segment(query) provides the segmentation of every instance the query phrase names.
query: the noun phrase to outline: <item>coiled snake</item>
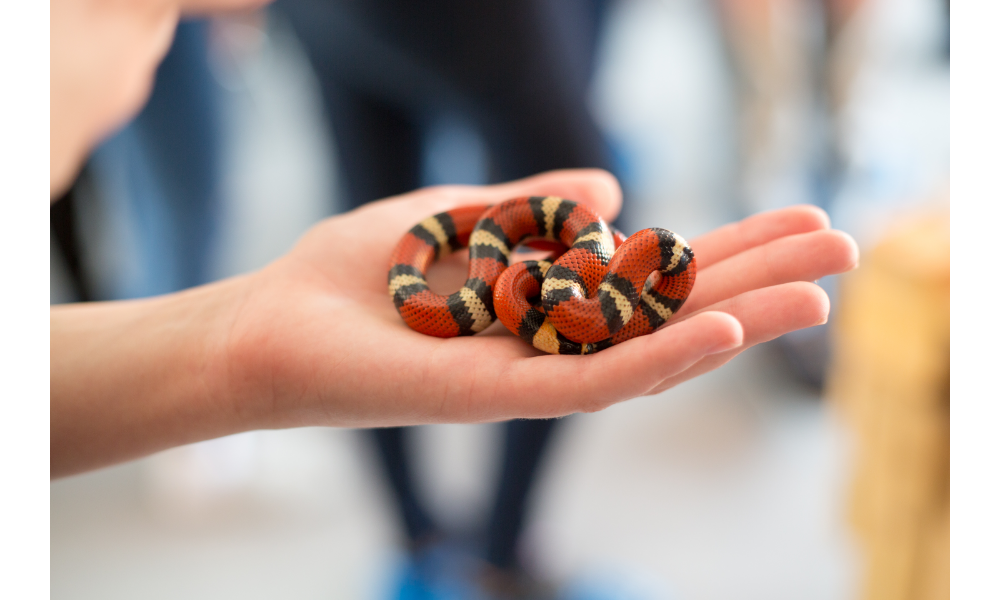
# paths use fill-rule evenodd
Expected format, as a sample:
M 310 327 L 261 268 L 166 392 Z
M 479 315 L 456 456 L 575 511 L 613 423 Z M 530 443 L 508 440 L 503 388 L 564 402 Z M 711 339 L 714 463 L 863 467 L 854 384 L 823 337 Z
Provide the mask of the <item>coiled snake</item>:
M 400 315 L 412 329 L 431 336 L 446 337 L 477 334 L 498 318 L 508 329 L 538 349 L 553 354 L 591 354 L 640 335 L 651 333 L 666 322 L 683 304 L 692 290 L 697 270 L 694 254 L 683 238 L 667 230 L 651 227 L 626 238 L 585 205 L 555 197 L 520 197 L 497 204 L 461 207 L 429 217 L 412 228 L 399 242 L 390 258 L 389 292 Z M 469 249 L 468 279 L 460 290 L 445 297 L 429 289 L 424 275 L 433 262 L 468 245 Z M 527 261 L 508 266 L 512 250 L 520 244 L 554 251 L 548 260 Z

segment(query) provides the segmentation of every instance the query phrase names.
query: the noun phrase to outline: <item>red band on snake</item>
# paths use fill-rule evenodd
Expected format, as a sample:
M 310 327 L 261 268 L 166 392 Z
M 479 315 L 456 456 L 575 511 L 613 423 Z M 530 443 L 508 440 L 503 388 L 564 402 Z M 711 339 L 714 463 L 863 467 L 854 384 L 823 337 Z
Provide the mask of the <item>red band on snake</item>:
M 389 292 L 403 320 L 417 332 L 439 337 L 469 336 L 488 327 L 497 317 L 512 332 L 542 351 L 555 354 L 591 354 L 632 338 L 654 332 L 680 308 L 692 290 L 697 270 L 694 254 L 683 238 L 665 229 L 653 228 L 642 230 L 627 239 L 586 206 L 556 197 L 521 197 L 492 206 L 467 206 L 435 215 L 414 226 L 399 243 L 390 258 Z M 445 297 L 428 289 L 425 274 L 434 261 L 468 245 L 469 249 L 469 277 L 459 291 Z M 547 249 L 558 248 L 549 260 L 520 262 L 508 268 L 511 252 L 521 244 Z

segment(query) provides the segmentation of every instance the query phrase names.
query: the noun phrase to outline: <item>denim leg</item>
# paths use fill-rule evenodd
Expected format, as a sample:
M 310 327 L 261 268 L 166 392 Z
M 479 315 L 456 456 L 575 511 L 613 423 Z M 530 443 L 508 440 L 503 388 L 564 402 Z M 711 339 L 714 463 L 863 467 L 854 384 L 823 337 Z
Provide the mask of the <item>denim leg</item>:
M 376 444 L 382 464 L 394 493 L 394 497 L 402 517 L 409 541 L 415 545 L 437 530 L 434 522 L 417 498 L 413 484 L 410 460 L 411 453 L 408 445 L 410 428 L 402 427 L 390 427 L 370 430 Z
M 500 481 L 487 533 L 487 548 L 486 559 L 495 566 L 505 569 L 513 568 L 516 564 L 516 546 L 523 524 L 532 484 L 545 449 L 557 423 L 557 419 L 511 420 L 505 424 L 506 437 Z

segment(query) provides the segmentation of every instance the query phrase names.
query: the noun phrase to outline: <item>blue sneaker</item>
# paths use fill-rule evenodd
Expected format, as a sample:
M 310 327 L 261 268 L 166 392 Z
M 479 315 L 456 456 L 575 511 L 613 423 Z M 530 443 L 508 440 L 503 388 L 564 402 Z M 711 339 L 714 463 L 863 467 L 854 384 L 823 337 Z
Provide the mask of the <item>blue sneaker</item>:
M 433 543 L 409 555 L 406 559 L 389 596 L 393 600 L 473 600 L 481 596 L 474 581 L 478 562 L 468 550 L 455 542 L 443 541 Z

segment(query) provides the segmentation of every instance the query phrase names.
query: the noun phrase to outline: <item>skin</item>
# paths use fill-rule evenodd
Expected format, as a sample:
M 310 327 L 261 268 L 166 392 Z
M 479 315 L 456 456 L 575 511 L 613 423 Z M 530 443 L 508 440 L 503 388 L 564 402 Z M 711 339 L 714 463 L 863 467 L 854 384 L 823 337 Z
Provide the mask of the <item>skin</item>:
M 600 170 L 557 171 L 498 186 L 429 188 L 379 202 L 316 224 L 291 252 L 258 272 L 169 295 L 144 300 L 59 306 L 51 309 L 51 423 L 52 475 L 58 477 L 140 457 L 173 446 L 254 429 L 312 426 L 367 427 L 429 423 L 468 423 L 597 411 L 623 400 L 660 391 L 718 367 L 751 346 L 793 330 L 825 322 L 830 304 L 824 292 L 810 281 L 855 267 L 858 249 L 848 235 L 830 230 L 827 216 L 815 207 L 800 206 L 758 215 L 690 241 L 699 261 L 699 275 L 690 299 L 665 328 L 589 357 L 543 355 L 496 324 L 478 336 L 440 340 L 411 331 L 400 319 L 387 292 L 388 260 L 395 243 L 413 224 L 426 216 L 466 204 L 494 202 L 525 194 L 559 195 L 586 203 L 608 220 L 617 214 L 622 196 L 614 178 Z M 466 275 L 457 261 L 443 267 L 431 283 L 440 292 L 454 291 Z

